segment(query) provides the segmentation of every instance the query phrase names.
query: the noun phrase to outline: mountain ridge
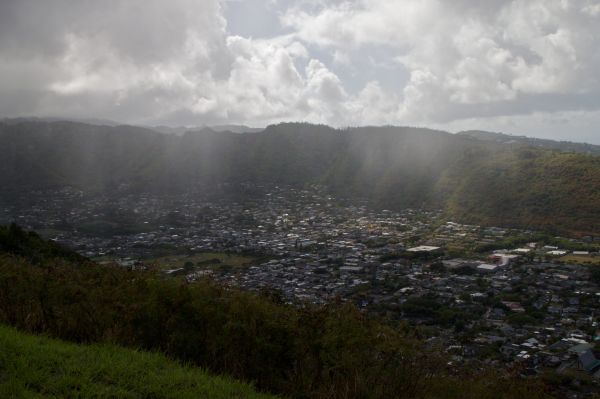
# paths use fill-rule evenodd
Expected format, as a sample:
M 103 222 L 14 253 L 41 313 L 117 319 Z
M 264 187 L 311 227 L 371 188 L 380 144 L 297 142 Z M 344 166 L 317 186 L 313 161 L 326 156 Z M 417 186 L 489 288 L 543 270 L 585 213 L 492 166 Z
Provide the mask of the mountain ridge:
M 449 218 L 481 224 L 505 225 L 509 227 L 538 228 L 581 235 L 600 233 L 600 156 L 516 143 L 508 145 L 502 142 L 423 128 L 401 127 L 371 127 L 336 129 L 327 126 L 302 123 L 287 123 L 269 126 L 263 131 L 252 134 L 218 132 L 208 129 L 187 132 L 180 136 L 163 134 L 142 127 L 89 125 L 73 122 L 36 122 L 0 125 L 0 143 L 4 156 L 0 163 L 0 182 L 7 192 L 72 186 L 91 192 L 113 192 L 124 185 L 133 191 L 185 191 L 197 186 L 209 191 L 224 184 L 291 185 L 322 184 L 339 196 L 368 199 L 374 206 L 390 208 L 422 207 L 446 209 Z
M 522 135 L 512 135 L 498 132 L 494 132 L 475 130 L 470 130 L 466 131 L 460 131 L 455 134 L 465 136 L 487 141 L 492 141 L 508 145 L 515 144 L 522 144 L 530 146 L 569 152 L 574 152 L 590 154 L 600 154 L 600 145 L 598 145 L 582 142 L 574 142 L 562 140 L 554 140 L 530 137 Z

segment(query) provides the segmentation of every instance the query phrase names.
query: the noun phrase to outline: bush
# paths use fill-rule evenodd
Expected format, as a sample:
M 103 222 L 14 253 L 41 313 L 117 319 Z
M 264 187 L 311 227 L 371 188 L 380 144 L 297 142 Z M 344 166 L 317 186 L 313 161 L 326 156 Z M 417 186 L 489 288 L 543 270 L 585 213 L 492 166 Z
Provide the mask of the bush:
M 108 342 L 136 348 L 161 351 L 171 356 L 221 374 L 256 383 L 259 388 L 297 398 L 416 398 L 431 397 L 433 392 L 460 392 L 460 396 L 444 395 L 435 397 L 520 397 L 508 390 L 495 390 L 494 384 L 501 384 L 500 377 L 485 382 L 489 390 L 473 390 L 463 384 L 460 370 L 445 370 L 446 359 L 437 351 L 427 350 L 409 331 L 403 332 L 368 317 L 351 305 L 335 304 L 320 307 L 306 306 L 299 308 L 283 304 L 274 293 L 254 294 L 218 285 L 208 280 L 188 284 L 181 280 L 165 279 L 157 273 L 125 270 L 117 267 L 103 267 L 88 261 L 70 261 L 60 257 L 45 257 L 34 264 L 26 258 L 6 253 L 0 256 L 0 322 L 28 331 L 77 342 Z M 47 244 L 36 238 L 35 247 L 45 254 Z M 535 383 L 520 380 L 515 389 L 522 390 Z M 413 304 L 424 308 L 435 308 L 434 303 L 425 301 Z M 482 376 L 469 376 L 475 387 Z

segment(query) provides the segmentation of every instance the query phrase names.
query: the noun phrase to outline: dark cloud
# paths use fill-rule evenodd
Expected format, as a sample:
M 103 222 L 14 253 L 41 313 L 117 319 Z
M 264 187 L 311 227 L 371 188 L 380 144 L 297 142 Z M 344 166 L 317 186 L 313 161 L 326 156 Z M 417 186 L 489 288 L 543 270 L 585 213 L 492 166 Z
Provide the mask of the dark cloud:
M 202 124 L 207 123 L 243 123 L 258 125 L 285 120 L 303 120 L 340 125 L 383 124 L 441 124 L 472 123 L 506 117 L 539 118 L 540 113 L 555 121 L 570 113 L 585 113 L 596 119 L 600 105 L 600 52 L 600 5 L 591 0 L 495 0 L 487 2 L 464 0 L 449 2 L 438 0 L 355 0 L 345 1 L 299 0 L 240 1 L 228 0 L 110 0 L 4 0 L 0 2 L 0 109 L 3 116 L 40 115 L 107 118 L 136 123 Z

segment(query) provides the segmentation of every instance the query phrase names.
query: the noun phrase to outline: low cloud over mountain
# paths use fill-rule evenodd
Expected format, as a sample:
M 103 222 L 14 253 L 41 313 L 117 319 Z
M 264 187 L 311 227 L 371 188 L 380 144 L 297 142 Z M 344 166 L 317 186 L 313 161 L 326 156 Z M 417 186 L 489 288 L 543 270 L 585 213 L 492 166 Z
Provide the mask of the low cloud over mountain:
M 600 82 L 596 71 L 600 69 L 600 3 L 590 0 L 500 0 L 483 3 L 468 0 L 445 2 L 437 0 L 391 2 L 379 0 L 326 1 L 312 0 L 232 1 L 204 0 L 84 2 L 11 0 L 0 3 L 0 107 L 3 116 L 45 116 L 94 117 L 149 124 L 207 124 L 242 123 L 258 126 L 280 121 L 293 120 L 326 123 L 338 126 L 372 124 L 424 125 L 456 130 L 481 128 L 599 143 L 596 127 L 600 119 Z

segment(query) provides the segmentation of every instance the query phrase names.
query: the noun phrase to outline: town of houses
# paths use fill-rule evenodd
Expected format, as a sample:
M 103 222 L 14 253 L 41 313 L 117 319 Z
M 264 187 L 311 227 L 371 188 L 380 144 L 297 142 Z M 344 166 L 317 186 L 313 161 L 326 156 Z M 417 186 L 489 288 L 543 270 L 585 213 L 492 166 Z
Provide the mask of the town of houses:
M 39 194 L 19 207 L 7 206 L 0 208 L 0 223 L 15 221 L 25 228 L 34 229 L 88 257 L 129 267 L 147 268 L 160 251 L 185 254 L 208 253 L 242 254 L 257 260 L 243 268 L 216 267 L 212 264 L 177 267 L 162 271 L 166 278 L 182 278 L 190 283 L 206 277 L 225 284 L 251 290 L 272 290 L 292 305 L 326 304 L 332 301 L 352 302 L 365 311 L 401 323 L 412 323 L 435 345 L 450 353 L 454 362 L 512 363 L 526 374 L 548 369 L 577 378 L 600 379 L 600 325 L 600 279 L 593 269 L 600 266 L 599 246 L 596 237 L 557 240 L 568 245 L 552 245 L 542 240 L 527 242 L 510 239 L 516 237 L 536 237 L 535 232 L 460 224 L 445 220 L 442 211 L 409 209 L 401 211 L 377 210 L 364 203 L 335 198 L 317 186 L 302 190 L 285 187 L 273 187 L 249 201 L 215 200 L 194 194 L 171 196 L 152 195 L 120 196 L 118 200 L 85 196 L 75 190 Z

